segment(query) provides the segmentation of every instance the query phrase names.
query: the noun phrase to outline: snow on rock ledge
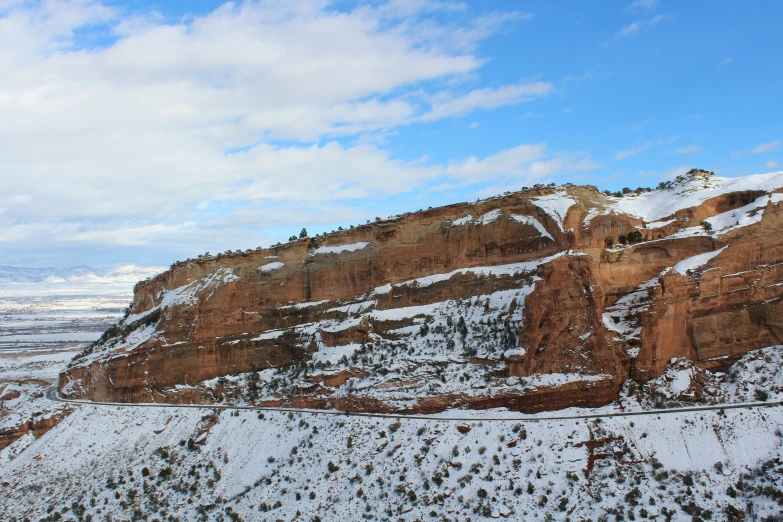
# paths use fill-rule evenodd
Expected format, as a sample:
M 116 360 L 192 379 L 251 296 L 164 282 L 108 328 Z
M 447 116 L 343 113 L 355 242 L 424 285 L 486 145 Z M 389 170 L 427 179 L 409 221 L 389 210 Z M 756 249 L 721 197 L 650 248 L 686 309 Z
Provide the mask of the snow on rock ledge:
M 711 260 L 717 256 L 727 248 L 727 245 L 718 250 L 694 256 L 686 259 L 675 264 L 673 270 L 682 275 L 688 275 L 688 271 L 697 269 L 707 264 Z
M 310 255 L 329 254 L 337 254 L 345 252 L 352 252 L 364 249 L 371 243 L 368 242 L 358 242 L 356 243 L 343 245 L 333 246 L 325 246 L 319 247 L 310 252 Z
M 577 202 L 565 192 L 557 192 L 555 193 L 534 198 L 532 200 L 534 204 L 548 214 L 558 225 L 562 232 L 564 229 L 564 221 L 569 209 Z
M 535 218 L 530 216 L 517 215 L 513 214 L 509 217 L 514 220 L 521 223 L 532 226 L 538 231 L 540 235 L 554 241 L 554 239 L 551 235 L 541 223 Z

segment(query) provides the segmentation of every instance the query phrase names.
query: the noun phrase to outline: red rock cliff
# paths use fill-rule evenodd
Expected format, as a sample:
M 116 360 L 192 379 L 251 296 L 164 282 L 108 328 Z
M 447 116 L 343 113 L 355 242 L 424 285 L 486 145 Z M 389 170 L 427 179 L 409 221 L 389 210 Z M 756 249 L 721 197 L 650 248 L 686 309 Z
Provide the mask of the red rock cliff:
M 664 189 L 618 198 L 603 195 L 592 187 L 542 187 L 495 198 L 412 213 L 320 237 L 303 239 L 266 249 L 179 262 L 170 271 L 137 285 L 129 316 L 72 364 L 59 380 L 62 394 L 111 401 L 207 402 L 227 400 L 353 410 L 430 412 L 461 406 L 480 408 L 503 406 L 524 411 L 538 411 L 575 405 L 596 406 L 614 400 L 624 379 L 645 380 L 660 375 L 670 358 L 683 355 L 704 368 L 726 367 L 747 351 L 781 342 L 783 332 L 783 210 L 780 206 L 782 174 L 730 179 L 695 171 Z

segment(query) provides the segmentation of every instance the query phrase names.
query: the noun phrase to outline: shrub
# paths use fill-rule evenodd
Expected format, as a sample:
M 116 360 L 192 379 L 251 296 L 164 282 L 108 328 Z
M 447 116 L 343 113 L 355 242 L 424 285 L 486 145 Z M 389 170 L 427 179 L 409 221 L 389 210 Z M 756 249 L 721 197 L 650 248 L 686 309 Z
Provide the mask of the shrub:
M 460 315 L 457 325 L 457 330 L 459 333 L 463 338 L 467 335 L 468 331 L 464 318 Z
M 634 244 L 642 241 L 643 239 L 641 232 L 635 230 L 631 232 L 627 235 L 627 239 L 629 243 Z

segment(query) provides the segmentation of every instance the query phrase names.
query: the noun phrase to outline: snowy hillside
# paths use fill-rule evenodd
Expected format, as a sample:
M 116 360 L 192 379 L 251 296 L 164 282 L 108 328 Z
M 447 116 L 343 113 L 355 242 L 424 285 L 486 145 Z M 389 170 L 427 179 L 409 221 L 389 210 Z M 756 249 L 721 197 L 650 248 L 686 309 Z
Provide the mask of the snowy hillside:
M 621 198 L 614 198 L 609 207 L 619 212 L 642 218 L 647 222 L 655 222 L 685 208 L 695 207 L 708 200 L 723 194 L 745 191 L 765 191 L 769 192 L 783 187 L 783 171 L 733 178 L 724 178 L 716 176 L 709 176 L 701 177 L 697 175 L 681 176 L 664 189 L 636 194 L 631 194 Z M 773 198 L 773 204 L 780 200 L 780 193 Z
M 122 520 L 143 514 L 158 520 L 308 521 L 349 520 L 602 520 L 780 520 L 783 472 L 783 411 L 780 407 L 592 419 L 532 422 L 480 420 L 484 416 L 513 418 L 519 414 L 500 410 L 473 413 L 475 422 L 452 422 L 433 416 L 400 420 L 274 412 L 216 411 L 205 409 L 83 406 L 40 439 L 24 438 L 0 453 L 0 476 L 6 497 L 0 508 L 4 520 L 45 519 Z M 722 394 L 743 399 L 741 380 L 749 374 L 777 401 L 783 392 L 777 375 L 781 346 L 752 353 L 736 364 L 735 374 L 713 381 Z M 691 388 L 692 378 L 676 361 L 657 384 L 681 395 Z M 592 412 L 616 411 L 618 404 Z
M 783 345 L 783 265 L 780 260 L 783 214 L 783 172 L 728 180 L 696 169 L 656 189 L 609 196 L 592 187 L 544 186 L 496 198 L 424 211 L 269 248 L 176 262 L 168 272 L 137 286 L 132 303 L 128 294 L 136 267 L 18 275 L 10 286 L 32 288 L 24 299 L 17 291 L 15 317 L 4 319 L 9 328 L 30 328 L 36 316 L 23 308 L 32 302 L 37 314 L 51 304 L 103 317 L 110 330 L 65 367 L 60 391 L 84 399 L 133 403 L 126 406 L 55 403 L 42 393 L 67 356 L 50 353 L 0 364 L 0 393 L 5 445 L 0 444 L 1 520 L 307 521 L 548 520 L 607 522 L 627 521 L 783 520 Z M 39 346 L 52 346 L 48 335 L 99 334 L 62 316 L 47 318 L 49 331 L 18 331 L 4 347 L 13 351 L 23 336 L 38 335 Z M 297 407 L 292 412 L 239 409 L 253 405 Z M 88 312 L 77 307 L 92 303 L 99 287 L 105 300 Z M 710 407 L 687 411 L 648 411 L 694 405 Z M 50 292 L 49 301 L 35 300 L 37 291 Z

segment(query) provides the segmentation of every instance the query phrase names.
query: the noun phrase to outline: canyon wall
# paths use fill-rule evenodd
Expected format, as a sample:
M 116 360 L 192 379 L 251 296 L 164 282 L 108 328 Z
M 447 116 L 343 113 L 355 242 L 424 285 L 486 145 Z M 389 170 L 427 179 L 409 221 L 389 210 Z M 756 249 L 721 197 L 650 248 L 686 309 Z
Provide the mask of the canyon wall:
M 456 407 L 479 408 L 503 407 L 530 412 L 574 406 L 599 406 L 615 399 L 625 379 L 646 380 L 659 376 L 670 359 L 681 355 L 709 370 L 727 367 L 749 350 L 780 343 L 783 336 L 783 226 L 778 187 L 783 185 L 783 174 L 737 182 L 694 171 L 667 189 L 614 198 L 591 187 L 540 187 L 485 200 L 419 211 L 313 238 L 305 238 L 266 249 L 204 257 L 175 264 L 171 270 L 137 285 L 128 317 L 75 360 L 59 380 L 63 395 L 103 401 L 199 403 L 226 401 L 363 411 L 433 412 Z

